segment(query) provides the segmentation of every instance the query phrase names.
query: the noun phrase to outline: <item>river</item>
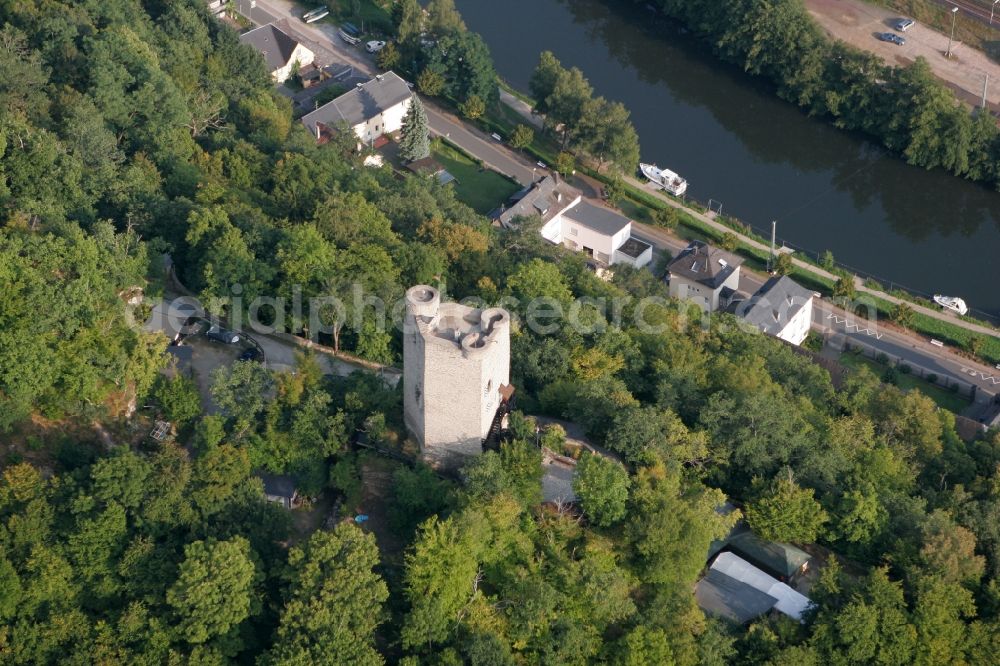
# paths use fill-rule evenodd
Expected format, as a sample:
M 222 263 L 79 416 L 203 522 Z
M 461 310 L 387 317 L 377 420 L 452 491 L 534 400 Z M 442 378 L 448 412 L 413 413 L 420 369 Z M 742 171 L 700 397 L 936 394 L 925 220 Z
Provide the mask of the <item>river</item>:
M 919 292 L 961 295 L 974 310 L 1000 316 L 1000 194 L 940 171 L 912 167 L 863 137 L 838 130 L 778 99 L 766 83 L 714 58 L 705 46 L 641 5 L 612 0 L 455 0 L 468 27 L 482 35 L 492 51 L 498 73 L 517 88 L 525 90 L 541 50 L 552 50 L 566 67 L 578 66 L 599 94 L 627 105 L 640 139 L 643 159 L 680 172 L 690 182 L 689 195 L 703 202 L 720 201 L 724 212 L 769 233 L 772 218 L 778 221 L 778 238 L 813 253 L 831 250 L 840 263 Z

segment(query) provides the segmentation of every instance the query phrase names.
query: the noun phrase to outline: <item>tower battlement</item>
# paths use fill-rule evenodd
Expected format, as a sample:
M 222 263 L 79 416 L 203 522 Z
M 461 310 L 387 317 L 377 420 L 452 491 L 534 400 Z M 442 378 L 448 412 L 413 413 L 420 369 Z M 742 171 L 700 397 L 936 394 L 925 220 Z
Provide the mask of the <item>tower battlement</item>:
M 407 291 L 404 330 L 404 411 L 406 425 L 419 442 L 426 458 L 448 465 L 460 464 L 462 458 L 479 453 L 501 402 L 500 388 L 509 383 L 510 331 L 509 312 L 500 308 L 479 309 L 452 302 L 441 302 L 439 290 L 426 285 L 417 285 Z

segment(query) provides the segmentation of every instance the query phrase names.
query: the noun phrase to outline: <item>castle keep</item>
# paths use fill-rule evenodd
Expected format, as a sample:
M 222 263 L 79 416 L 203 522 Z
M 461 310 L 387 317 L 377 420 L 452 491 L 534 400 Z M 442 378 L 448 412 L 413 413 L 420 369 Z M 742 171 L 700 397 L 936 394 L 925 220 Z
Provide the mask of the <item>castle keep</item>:
M 438 289 L 418 284 L 407 291 L 404 331 L 404 416 L 407 427 L 420 444 L 422 453 L 430 462 L 451 466 L 460 465 L 467 457 L 481 453 L 485 443 L 499 433 L 513 390 L 509 385 L 510 357 L 510 318 L 508 312 L 500 308 L 477 309 L 457 303 L 442 302 Z

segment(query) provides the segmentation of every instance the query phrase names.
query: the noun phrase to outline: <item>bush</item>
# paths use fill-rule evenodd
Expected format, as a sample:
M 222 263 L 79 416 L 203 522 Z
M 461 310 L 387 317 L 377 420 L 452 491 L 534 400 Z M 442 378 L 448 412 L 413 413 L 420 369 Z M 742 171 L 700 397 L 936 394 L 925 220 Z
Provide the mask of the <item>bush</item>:
M 912 372 L 912 368 L 907 364 L 900 364 L 898 367 L 899 372 L 902 374 L 909 374 Z

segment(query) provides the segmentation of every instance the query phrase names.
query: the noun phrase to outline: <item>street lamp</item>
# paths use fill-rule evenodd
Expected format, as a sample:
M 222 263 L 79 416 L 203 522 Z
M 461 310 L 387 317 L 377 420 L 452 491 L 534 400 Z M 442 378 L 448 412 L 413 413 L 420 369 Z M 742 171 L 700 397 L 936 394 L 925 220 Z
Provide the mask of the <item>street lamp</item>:
M 951 33 L 949 40 L 948 47 L 946 54 L 946 58 L 950 58 L 952 54 L 952 46 L 954 35 L 957 13 L 959 9 L 956 5 L 951 11 L 953 15 L 953 19 Z
M 1000 0 L 995 0 L 992 4 L 991 10 L 991 14 L 989 24 L 992 25 L 993 20 L 994 16 L 995 8 L 997 4 Z

